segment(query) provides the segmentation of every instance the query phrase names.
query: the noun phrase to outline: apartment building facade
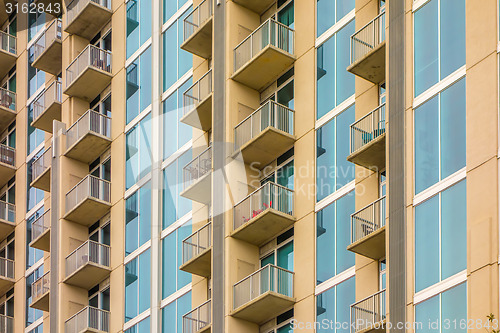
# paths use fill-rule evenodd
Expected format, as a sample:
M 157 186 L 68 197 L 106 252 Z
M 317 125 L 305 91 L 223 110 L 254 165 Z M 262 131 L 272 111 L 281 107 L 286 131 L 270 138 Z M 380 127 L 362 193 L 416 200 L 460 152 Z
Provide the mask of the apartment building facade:
M 500 5 L 498 0 L 227 0 L 126 0 L 18 1 L 1 0 L 0 9 L 0 332 L 252 333 L 315 332 L 464 332 L 487 327 L 487 314 L 499 312 L 499 106 Z

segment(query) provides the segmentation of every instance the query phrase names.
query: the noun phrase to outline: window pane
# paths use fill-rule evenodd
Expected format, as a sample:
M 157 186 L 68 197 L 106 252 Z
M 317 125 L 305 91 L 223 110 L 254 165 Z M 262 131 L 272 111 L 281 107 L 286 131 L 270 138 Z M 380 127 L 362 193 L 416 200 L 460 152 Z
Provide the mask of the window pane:
M 332 37 L 320 46 L 317 50 L 317 119 L 322 117 L 335 107 L 335 95 L 334 91 L 335 87 L 335 37 Z
M 467 295 L 466 284 L 464 283 L 447 291 L 443 292 L 442 297 L 442 320 L 443 326 L 442 332 L 445 333 L 450 332 L 456 333 L 463 332 L 467 332 L 467 328 L 462 328 L 457 323 L 457 327 L 453 324 L 456 319 L 456 323 L 464 322 L 467 318 Z M 448 322 L 451 325 L 447 325 Z
M 277 254 L 277 266 L 288 270 L 293 271 L 293 242 L 290 242 L 284 246 L 278 249 Z
M 415 319 L 416 323 L 422 323 L 422 326 L 417 326 L 416 333 L 440 333 L 439 324 L 439 317 L 440 309 L 439 295 L 438 295 L 416 305 L 415 308 Z M 437 322 L 436 327 L 428 324 L 431 322 Z
M 335 118 L 317 130 L 317 155 L 316 164 L 317 202 L 323 199 L 331 193 L 333 193 L 335 188 L 335 122 Z
M 355 256 L 353 252 L 347 250 L 347 247 L 350 243 L 350 216 L 355 210 L 355 196 L 353 191 L 347 195 L 336 201 L 336 216 L 335 220 L 336 226 L 336 255 L 337 253 L 336 262 L 337 260 L 336 275 L 355 265 Z
M 347 71 L 347 68 L 350 64 L 350 36 L 355 33 L 355 20 L 353 20 L 339 31 L 336 36 L 337 40 L 336 51 L 336 73 L 337 77 L 335 85 L 336 89 L 336 106 L 340 104 L 355 93 L 355 78 L 353 74 Z
M 162 278 L 162 293 L 164 299 L 176 291 L 176 282 L 177 260 L 177 256 L 172 255 L 176 250 L 176 232 L 173 232 L 163 239 L 162 244 L 163 257 Z
M 335 189 L 337 190 L 351 181 L 354 180 L 355 174 L 355 167 L 353 163 L 346 160 L 350 153 L 350 126 L 355 120 L 355 106 L 353 105 L 343 112 L 337 117 L 336 126 L 337 131 L 336 140 L 336 147 L 337 153 L 335 170 L 336 168 L 336 184 Z
M 326 320 L 335 320 L 335 314 L 336 310 L 335 303 L 335 297 L 336 287 L 333 287 L 324 292 L 316 297 L 316 321 L 321 322 L 319 321 Z M 317 333 L 328 333 L 332 330 L 321 328 L 316 330 Z
M 148 250 L 139 256 L 139 283 L 138 306 L 139 314 L 147 310 L 150 306 L 150 299 L 151 291 L 150 293 L 151 281 L 151 261 L 150 250 Z
M 190 220 L 189 222 L 180 227 L 177 232 L 178 235 L 177 240 L 177 268 L 183 263 L 182 258 L 183 254 L 182 249 L 183 240 L 187 238 L 192 232 L 192 223 Z M 184 271 L 177 269 L 177 274 L 178 278 L 177 285 L 177 290 L 185 286 L 192 281 L 192 275 Z
M 317 284 L 324 282 L 335 275 L 335 225 L 334 227 L 335 219 L 335 205 L 331 204 L 317 213 L 316 220 L 316 272 Z
M 337 294 L 336 314 L 335 321 L 337 323 L 350 323 L 350 307 L 355 301 L 355 278 L 351 278 L 344 282 L 343 282 L 336 286 Z M 344 326 L 340 329 L 336 329 L 335 333 L 350 333 L 349 327 L 346 327 L 346 325 L 341 325 Z
M 440 78 L 443 79 L 462 66 L 465 65 L 465 0 L 441 0 L 440 17 L 441 20 L 440 25 L 441 40 L 440 41 L 440 58 L 441 74 Z
M 177 52 L 173 52 L 172 50 L 177 50 L 177 24 L 175 23 L 168 28 L 164 34 L 163 49 L 164 65 L 163 63 L 164 70 L 163 77 L 164 87 L 164 91 L 169 87 L 176 81 L 177 73 Z

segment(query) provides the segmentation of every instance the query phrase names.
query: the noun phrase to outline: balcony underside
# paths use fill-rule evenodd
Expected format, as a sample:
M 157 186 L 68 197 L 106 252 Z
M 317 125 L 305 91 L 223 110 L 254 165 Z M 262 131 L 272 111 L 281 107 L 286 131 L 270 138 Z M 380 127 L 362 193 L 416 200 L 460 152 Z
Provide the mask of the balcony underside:
M 83 200 L 67 213 L 64 217 L 64 219 L 72 221 L 88 227 L 93 224 L 107 213 L 111 207 L 110 203 L 92 197 L 88 197 Z
M 64 31 L 71 34 L 75 34 L 90 40 L 92 39 L 111 18 L 112 14 L 112 11 L 95 3 L 89 0 L 87 4 L 73 20 L 65 27 Z
M 49 311 L 49 299 L 50 293 L 51 292 L 47 291 L 45 293 L 31 303 L 30 306 L 31 308 L 38 309 L 44 311 Z
M 233 157 L 237 157 L 241 153 L 242 160 L 246 163 L 252 163 L 257 164 L 256 166 L 261 168 L 267 165 L 278 157 L 292 147 L 295 141 L 295 137 L 287 133 L 272 127 L 268 127 L 257 136 L 241 146 L 240 150 L 235 152 Z
M 346 249 L 355 253 L 369 258 L 375 260 L 379 260 L 385 257 L 386 253 L 386 227 L 384 226 L 379 229 L 351 244 Z
M 260 90 L 276 80 L 280 74 L 293 64 L 295 60 L 294 56 L 282 50 L 271 45 L 268 45 L 261 51 L 234 73 L 231 78 L 236 81 L 256 90 L 260 91 Z
M 5 238 L 11 233 L 14 231 L 15 227 L 15 223 L 2 219 L 0 219 L 0 240 L 4 239 Z
M 88 101 L 91 101 L 109 85 L 111 81 L 112 74 L 94 67 L 87 67 L 83 72 L 78 75 L 69 86 L 65 89 L 64 93 L 70 96 L 77 97 L 84 99 Z
M 33 187 L 40 189 L 47 192 L 50 192 L 51 169 L 52 168 L 47 168 L 43 173 L 31 182 L 30 186 Z
M 61 40 L 55 39 L 51 44 L 47 46 L 44 50 L 36 59 L 31 66 L 54 75 L 58 75 L 62 70 L 62 44 Z
M 10 104 L 9 101 L 5 101 L 5 102 L 0 100 L 0 128 L 4 129 L 5 128 L 15 119 L 17 114 L 15 110 L 13 110 L 6 106 L 2 105 L 2 102 Z
M 211 277 L 211 262 L 212 248 L 210 247 L 198 255 L 194 257 L 179 267 L 179 269 L 189 273 L 204 277 Z
M 356 151 L 347 157 L 347 160 L 357 165 L 376 171 L 380 171 L 384 169 L 386 164 L 386 133 L 384 133 L 366 144 L 361 148 Z
M 44 110 L 42 114 L 41 114 L 32 122 L 31 126 L 42 130 L 49 133 L 53 133 L 53 120 L 61 121 L 61 114 L 62 104 L 59 102 L 53 102 Z
M 80 139 L 76 142 L 70 147 L 68 147 L 65 156 L 85 163 L 89 163 L 93 161 L 103 153 L 108 148 L 112 141 L 108 137 L 92 132 L 88 132 Z
M 84 328 L 77 332 L 78 333 L 107 333 L 106 331 L 102 331 L 98 329 L 86 327 L 87 328 Z
M 103 281 L 110 274 L 111 270 L 109 267 L 104 266 L 89 262 L 81 267 L 73 273 L 64 279 L 64 283 L 85 289 L 89 289 L 94 286 Z
M 213 17 L 210 17 L 187 39 L 183 42 L 180 48 L 191 53 L 206 59 L 212 58 L 212 33 Z
M 3 185 L 9 181 L 14 175 L 16 170 L 15 167 L 5 163 L 0 162 L 0 185 Z
M 13 287 L 15 282 L 14 279 L 12 279 L 2 276 L 0 276 L 0 293 L 3 294 L 11 288 Z
M 386 65 L 385 67 L 386 57 L 386 45 L 385 41 L 384 41 L 370 52 L 360 59 L 349 66 L 346 70 L 353 74 L 369 81 L 373 83 L 378 84 L 385 80 L 385 73 Z
M 212 93 L 199 103 L 188 113 L 181 118 L 180 121 L 190 126 L 206 131 L 210 130 L 212 126 L 212 98 L 213 94 Z
M 211 327 L 212 329 L 212 325 L 210 324 L 201 329 L 193 333 L 210 333 L 212 332 Z
M 209 204 L 211 201 L 211 177 L 212 173 L 208 172 L 197 180 L 187 188 L 180 193 L 180 195 L 188 199 L 204 204 Z
M 274 209 L 268 208 L 266 210 L 242 225 L 231 233 L 231 237 L 242 240 L 255 245 L 260 246 L 270 239 L 274 238 L 283 231 L 292 225 L 295 221 L 294 217 Z
M 42 233 L 42 234 L 32 241 L 29 245 L 30 247 L 38 249 L 49 252 L 50 250 L 50 228 L 46 230 Z
M 264 11 L 265 10 L 269 8 L 275 1 L 276 0 L 232 0 L 236 3 L 253 11 L 259 14 L 263 13 Z
M 381 321 L 376 323 L 372 328 L 368 328 L 357 331 L 354 333 L 386 333 L 387 330 L 385 328 L 386 328 L 385 323 L 386 325 L 386 321 L 385 319 Z M 375 326 L 377 327 L 379 328 L 375 328 Z M 382 328 L 383 326 L 384 328 Z
M 18 56 L 14 54 L 6 51 L 2 49 L 0 49 L 0 77 L 4 77 L 9 71 L 16 63 L 17 57 Z
M 295 299 L 273 292 L 269 291 L 234 310 L 231 316 L 259 324 L 267 321 L 275 317 L 295 304 Z

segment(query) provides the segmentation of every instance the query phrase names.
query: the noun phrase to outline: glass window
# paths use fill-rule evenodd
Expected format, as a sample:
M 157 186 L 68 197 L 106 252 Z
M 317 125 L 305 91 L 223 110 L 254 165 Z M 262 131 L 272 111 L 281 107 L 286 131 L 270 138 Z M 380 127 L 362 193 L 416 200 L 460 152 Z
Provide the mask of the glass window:
M 415 207 L 415 291 L 418 292 L 455 274 L 466 269 L 466 181 L 464 180 Z
M 41 324 L 28 332 L 29 333 L 43 333 L 43 323 Z
M 465 77 L 414 110 L 415 179 L 415 190 L 416 194 L 465 167 L 466 163 L 466 124 Z
M 126 199 L 126 215 L 125 219 L 126 223 L 125 230 L 126 237 L 125 242 L 125 253 L 128 255 L 151 239 L 151 182 L 148 182 L 136 192 Z
M 151 170 L 152 157 L 151 136 L 151 114 L 150 114 L 141 120 L 139 124 L 126 134 L 126 188 L 128 189 L 149 173 Z
M 27 209 L 26 211 L 28 212 L 36 206 L 44 197 L 44 192 L 43 190 L 32 187 L 30 185 L 33 179 L 32 174 L 32 167 L 31 167 L 34 160 L 42 154 L 43 154 L 43 150 L 42 150 L 32 158 L 27 164 Z
M 183 263 L 182 258 L 182 241 L 190 235 L 192 230 L 191 225 L 191 221 L 190 221 L 165 237 L 162 241 L 162 256 L 163 260 L 162 271 L 162 292 L 163 298 L 167 297 L 188 284 L 191 280 L 191 274 L 185 272 L 178 269 Z
M 163 0 L 163 23 L 166 23 L 168 19 L 169 19 L 188 1 L 186 0 Z
M 352 20 L 324 43 L 317 48 L 317 83 L 317 119 L 319 119 L 355 93 L 355 84 L 354 75 L 345 70 L 350 64 L 350 37 L 355 31 L 355 20 Z
M 465 0 L 431 0 L 416 11 L 414 15 L 414 63 L 415 71 L 414 76 L 415 96 L 417 96 L 438 82 L 446 77 L 465 64 Z
M 170 303 L 162 309 L 162 333 L 183 333 L 182 324 L 182 316 L 192 310 L 191 307 L 191 291 L 176 300 Z
M 346 161 L 350 151 L 350 136 L 349 132 L 350 126 L 355 120 L 355 106 L 353 105 L 320 128 L 316 131 L 317 145 L 317 149 L 316 167 L 317 201 L 321 200 L 350 182 L 354 179 L 355 168 L 353 163 Z
M 150 47 L 140 55 L 126 70 L 127 81 L 126 92 L 126 120 L 127 124 L 131 121 L 143 111 L 151 104 L 152 92 L 151 84 L 152 84 L 151 72 L 152 70 L 151 66 L 152 62 L 151 47 Z
M 44 269 L 43 265 L 42 265 L 26 278 L 26 312 L 25 310 L 26 316 L 26 320 L 25 327 L 27 327 L 35 322 L 35 321 L 43 316 L 43 311 L 29 307 L 32 301 L 31 284 L 44 274 Z
M 193 55 L 190 53 L 179 48 L 183 41 L 183 20 L 191 11 L 192 7 L 191 7 L 166 30 L 163 36 L 163 89 L 165 91 L 189 70 L 192 66 Z
M 355 8 L 355 0 L 316 0 L 317 20 L 317 31 L 316 36 L 318 37 L 321 35 L 351 11 Z
M 45 13 L 42 11 L 35 10 L 35 11 L 30 10 L 28 14 L 28 41 L 32 41 L 31 40 L 44 26 L 46 20 L 45 19 Z M 29 0 L 29 4 L 33 3 L 36 1 L 34 0 Z
M 316 297 L 316 321 L 320 322 L 323 320 L 332 321 L 335 323 L 350 323 L 350 307 L 355 301 L 355 278 L 353 277 L 329 289 Z M 349 325 L 343 325 L 344 328 L 335 327 L 335 330 L 330 329 L 330 327 L 321 327 L 315 331 L 318 333 L 328 332 L 345 333 L 349 333 Z
M 151 37 L 151 10 L 151 0 L 130 0 L 127 4 L 127 22 L 126 57 L 128 58 L 135 52 Z
M 316 284 L 320 284 L 351 267 L 355 265 L 355 258 L 354 253 L 346 249 L 350 242 L 350 215 L 355 212 L 355 197 L 354 190 L 320 211 L 316 214 Z
M 164 169 L 163 207 L 163 229 L 170 225 L 189 212 L 192 208 L 192 204 L 191 200 L 181 197 L 180 194 L 183 190 L 183 186 L 184 182 L 183 177 L 183 167 L 187 165 L 193 158 L 191 149 L 186 152 Z
M 184 113 L 183 94 L 192 84 L 192 78 L 190 78 L 178 89 L 163 102 L 163 113 L 164 135 L 163 155 L 164 159 L 168 158 L 192 138 L 192 127 L 180 122 L 180 120 Z
M 37 262 L 43 258 L 44 254 L 43 250 L 33 248 L 29 246 L 30 241 L 31 243 L 32 224 L 36 219 L 43 215 L 44 211 L 44 206 L 38 210 L 31 216 L 27 220 L 27 240 L 26 245 L 27 249 L 26 262 L 26 270 L 32 266 Z
M 135 333 L 150 332 L 150 317 L 147 317 L 147 318 L 141 321 L 137 324 L 130 328 L 125 331 L 125 333 Z
M 34 47 L 28 48 L 28 99 L 45 83 L 45 72 L 31 66 L 34 60 Z
M 33 119 L 33 104 L 30 104 L 28 107 L 27 134 L 27 151 L 28 149 L 27 153 L 28 155 L 32 153 L 36 148 L 44 142 L 45 134 L 46 133 L 42 130 L 35 128 L 30 125 L 32 123 Z
M 151 258 L 150 249 L 149 249 L 125 265 L 125 321 L 126 322 L 147 310 L 150 306 L 151 282 Z

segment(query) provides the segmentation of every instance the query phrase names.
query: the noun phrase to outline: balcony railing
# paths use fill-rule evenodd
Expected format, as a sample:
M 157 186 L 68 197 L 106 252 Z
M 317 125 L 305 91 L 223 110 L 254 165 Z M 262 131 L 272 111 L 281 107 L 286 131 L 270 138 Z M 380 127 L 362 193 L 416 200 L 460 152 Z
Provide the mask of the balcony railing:
M 50 84 L 48 88 L 45 89 L 41 95 L 37 97 L 33 103 L 33 121 L 40 117 L 47 108 L 55 102 L 62 103 L 62 86 L 60 81 L 55 81 Z
M 185 115 L 193 110 L 199 102 L 203 101 L 207 97 L 212 93 L 212 70 L 210 70 L 205 74 L 196 82 L 189 88 L 184 92 L 183 97 L 184 109 L 183 114 Z
M 15 149 L 6 145 L 2 144 L 0 144 L 0 162 L 3 163 L 7 164 L 11 166 L 15 166 Z
M 358 211 L 351 215 L 351 238 L 352 244 L 359 240 L 365 237 L 379 229 L 385 225 L 386 213 L 386 207 L 385 196 L 384 196 Z
M 14 331 L 14 318 L 12 317 L 6 316 L 4 315 L 0 315 L 0 332 L 5 333 L 13 333 Z
M 380 291 L 375 294 L 370 296 L 351 305 L 351 319 L 352 327 L 354 327 L 353 333 L 362 331 L 368 329 L 373 329 L 375 325 L 380 323 L 386 319 L 386 304 L 385 289 Z
M 0 277 L 2 277 L 12 279 L 14 278 L 14 261 L 10 259 L 4 258 L 0 258 Z
M 68 67 L 66 71 L 66 87 L 70 86 L 79 75 L 89 67 L 92 67 L 96 69 L 111 73 L 111 63 L 112 53 L 106 50 L 97 47 L 93 45 L 88 45 L 77 57 Z M 78 2 L 86 2 L 84 1 L 75 1 Z
M 184 42 L 205 22 L 212 16 L 212 0 L 205 0 L 196 7 L 193 10 L 184 20 Z
M 191 185 L 203 176 L 207 174 L 211 171 L 212 167 L 212 149 L 213 148 L 209 147 L 200 154 L 186 165 L 183 169 L 184 181 L 184 189 L 188 188 Z
M 50 290 L 50 272 L 48 272 L 44 274 L 44 275 L 33 282 L 31 288 L 32 303 L 33 303 Z
M 0 201 L 0 219 L 13 223 L 15 223 L 15 205 L 4 201 Z
M 65 333 L 75 333 L 92 331 L 105 332 L 109 332 L 110 312 L 96 308 L 88 306 L 83 309 L 74 315 L 69 319 L 65 323 Z
M 111 0 L 73 0 L 67 7 L 66 13 L 67 21 L 67 25 L 69 25 L 80 13 L 90 2 L 92 2 L 108 9 L 111 9 Z
M 80 268 L 89 263 L 92 263 L 108 267 L 110 266 L 110 247 L 107 245 L 88 240 L 76 249 L 69 255 L 66 258 L 66 276 L 70 276 L 72 274 Z
M 253 300 L 266 292 L 273 292 L 292 298 L 293 296 L 293 282 L 294 273 L 283 268 L 269 264 L 262 268 L 240 281 L 234 285 L 233 290 L 234 297 L 233 302 L 233 308 L 235 309 Z
M 5 32 L 1 31 L 0 32 L 0 46 L 3 51 L 14 54 L 15 56 L 17 53 L 17 38 Z
M 105 115 L 99 113 L 92 110 L 88 110 L 85 114 L 80 117 L 67 131 L 67 148 L 71 147 L 78 141 L 87 134 L 91 132 L 110 138 L 111 134 L 111 118 Z
M 39 237 L 48 230 L 50 229 L 50 209 L 46 211 L 40 216 L 32 223 L 31 240 L 32 241 L 36 240 Z
M 290 54 L 294 54 L 294 30 L 285 25 L 271 18 L 266 21 L 253 32 L 234 49 L 234 70 L 235 72 L 255 56 L 268 45 L 271 45 L 284 51 Z
M 358 61 L 374 49 L 379 45 L 385 40 L 385 12 L 383 12 L 374 19 L 367 24 L 356 32 L 351 36 L 351 63 Z
M 263 105 L 246 118 L 235 127 L 235 152 L 246 143 L 260 134 L 264 130 L 269 127 L 273 127 L 291 135 L 294 135 L 294 110 L 270 100 Z
M 32 179 L 35 180 L 41 175 L 50 167 L 51 167 L 52 153 L 52 147 L 49 147 L 43 154 L 33 161 L 32 166 Z
M 385 133 L 385 103 L 380 106 L 352 124 L 350 127 L 351 154 L 362 148 L 369 143 Z
M 211 300 L 207 301 L 183 316 L 183 328 L 182 333 L 195 333 L 201 330 L 211 324 Z
M 9 90 L 2 88 L 0 88 L 0 106 L 10 109 L 14 111 L 16 110 L 16 93 L 13 92 Z
M 106 180 L 96 177 L 92 175 L 89 175 L 84 178 L 76 185 L 66 194 L 66 212 L 68 212 L 81 202 L 87 198 L 92 198 L 100 200 L 107 202 L 110 202 L 110 182 Z
M 203 252 L 207 249 L 211 247 L 212 233 L 212 226 L 210 222 L 204 226 L 196 231 L 185 239 L 183 240 L 182 245 L 182 250 L 183 264 L 187 262 L 197 256 Z
M 274 209 L 283 213 L 293 216 L 294 198 L 294 191 L 272 182 L 268 182 L 259 188 L 235 205 L 233 217 L 233 230 L 235 230 L 249 221 L 262 213 L 269 208 Z
M 51 45 L 54 41 L 62 39 L 62 23 L 61 19 L 54 19 L 51 23 L 35 42 L 33 46 L 34 48 L 34 61 L 44 52 L 47 46 Z

